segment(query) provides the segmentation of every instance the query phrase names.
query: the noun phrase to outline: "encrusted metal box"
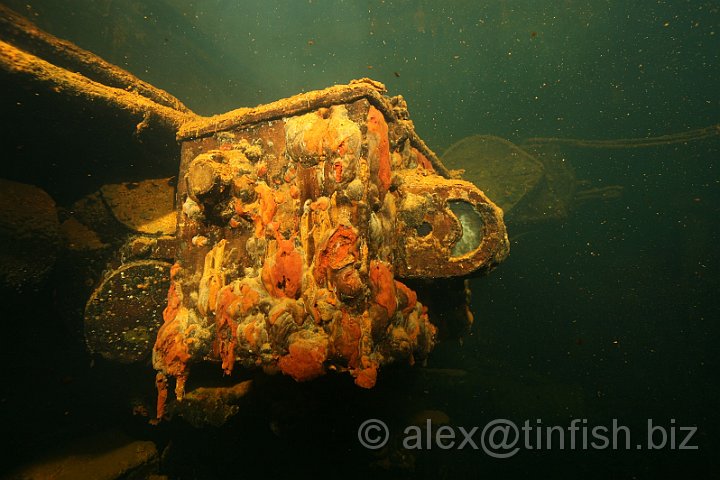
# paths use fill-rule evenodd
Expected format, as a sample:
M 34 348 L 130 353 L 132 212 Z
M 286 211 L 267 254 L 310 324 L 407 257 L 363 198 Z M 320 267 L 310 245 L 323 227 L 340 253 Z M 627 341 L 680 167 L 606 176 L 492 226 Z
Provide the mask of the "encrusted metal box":
M 167 376 L 176 377 L 175 395 L 181 400 L 191 363 L 216 359 L 228 375 L 236 364 L 279 370 L 301 382 L 333 370 L 350 372 L 358 386 L 373 387 L 380 365 L 397 361 L 412 363 L 425 357 L 435 343 L 436 330 L 418 296 L 398 278 L 459 276 L 491 268 L 507 255 L 508 243 L 501 211 L 471 183 L 453 178 L 415 133 L 402 97 L 384 98 L 381 85 L 366 80 L 296 96 L 254 109 L 242 109 L 181 127 L 182 154 L 177 193 L 179 242 L 164 319 L 153 352 L 159 392 L 159 417 L 167 394 Z

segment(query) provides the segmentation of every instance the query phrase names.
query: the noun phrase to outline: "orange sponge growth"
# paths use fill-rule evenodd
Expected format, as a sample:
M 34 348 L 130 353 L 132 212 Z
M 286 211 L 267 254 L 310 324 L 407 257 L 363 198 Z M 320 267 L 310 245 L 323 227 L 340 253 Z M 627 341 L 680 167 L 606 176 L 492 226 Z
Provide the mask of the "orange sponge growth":
M 398 293 L 401 300 L 399 302 L 402 309 L 403 314 L 407 314 L 411 312 L 415 307 L 417 303 L 417 296 L 416 292 L 411 289 L 401 282 L 396 280 L 395 281 L 395 288 Z
M 275 197 L 274 191 L 264 183 L 260 183 L 254 188 L 258 197 L 257 204 L 258 213 L 253 215 L 253 219 L 255 223 L 255 236 L 258 238 L 262 238 L 265 227 L 271 223 L 277 210 L 277 204 Z M 238 210 L 237 205 L 235 210 Z
M 268 258 L 265 263 L 262 270 L 262 277 L 263 283 L 267 291 L 273 296 L 277 298 L 282 297 L 295 298 L 299 295 L 302 279 L 302 274 L 303 264 L 302 257 L 295 247 L 293 239 L 285 240 L 278 233 L 277 238 L 277 249 L 274 256 Z
M 159 329 L 153 352 L 153 365 L 159 371 L 156 378 L 156 385 L 158 393 L 156 421 L 164 416 L 167 394 L 167 380 L 165 375 L 168 374 L 176 377 L 176 394 L 180 400 L 184 393 L 184 385 L 187 374 L 187 363 L 190 358 L 189 349 L 185 339 L 185 335 L 178 319 L 178 315 L 181 310 L 182 297 L 178 292 L 178 288 L 174 278 L 181 268 L 177 263 L 171 268 L 171 284 L 168 294 L 168 304 L 163 313 L 163 324 Z
M 226 286 L 220 292 L 216 313 L 216 339 L 214 347 L 214 351 L 216 355 L 220 356 L 224 373 L 229 375 L 232 371 L 235 359 L 235 349 L 236 341 L 235 332 L 236 328 L 235 315 L 237 314 L 240 302 L 240 298 L 232 293 L 232 288 Z
M 316 260 L 315 274 L 318 282 L 321 283 L 327 279 L 328 269 L 335 271 L 340 269 L 354 262 L 358 257 L 356 242 L 358 237 L 354 230 L 350 227 L 341 224 L 330 237 L 327 241 L 324 248 L 320 251 Z
M 388 317 L 392 317 L 397 309 L 397 301 L 393 274 L 388 265 L 384 262 L 374 260 L 370 262 L 370 280 L 373 292 L 375 296 L 375 302 L 386 309 Z
M 360 363 L 360 342 L 362 334 L 360 325 L 356 319 L 350 316 L 347 312 L 343 312 L 343 316 L 335 336 L 334 343 L 335 349 L 339 355 L 347 361 L 347 366 L 353 369 L 358 367 Z
M 428 172 L 434 173 L 435 171 L 433 166 L 429 159 L 425 155 L 415 148 L 413 146 L 412 151 L 415 156 L 416 161 L 417 165 Z
M 363 360 L 365 367 L 361 369 L 354 371 L 353 374 L 355 377 L 355 384 L 360 387 L 369 389 L 374 387 L 376 383 L 377 379 L 377 363 L 370 361 L 365 357 Z
M 391 181 L 391 168 L 388 133 L 388 126 L 382 113 L 374 107 L 370 106 L 367 119 L 369 154 L 373 163 L 377 162 L 377 172 L 379 183 L 383 193 L 389 189 Z
M 324 363 L 327 357 L 327 341 L 325 337 L 318 336 L 306 338 L 295 338 L 289 346 L 289 353 L 278 360 L 278 365 L 280 369 L 284 374 L 289 375 L 296 381 L 304 381 L 313 379 L 325 373 Z
M 180 331 L 180 325 L 177 318 L 181 307 L 182 298 L 178 293 L 176 283 L 172 280 L 179 270 L 179 266 L 176 263 L 171 270 L 171 284 L 168 294 L 168 304 L 163 313 L 164 324 L 160 327 L 154 348 L 154 361 L 161 370 L 168 374 L 175 376 L 179 376 L 185 374 L 186 363 L 190 357 L 187 344 L 185 342 L 184 332 Z

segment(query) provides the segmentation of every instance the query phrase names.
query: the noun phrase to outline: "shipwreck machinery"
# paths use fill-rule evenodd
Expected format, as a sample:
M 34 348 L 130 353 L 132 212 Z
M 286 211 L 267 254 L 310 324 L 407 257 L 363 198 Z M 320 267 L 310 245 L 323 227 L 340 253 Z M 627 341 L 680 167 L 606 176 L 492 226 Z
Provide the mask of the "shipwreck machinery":
M 302 382 L 330 372 L 347 372 L 359 387 L 372 388 L 381 366 L 391 363 L 413 364 L 424 359 L 444 332 L 467 333 L 471 320 L 464 277 L 488 272 L 508 255 L 509 244 L 501 210 L 481 190 L 446 167 L 416 134 L 403 97 L 388 97 L 383 84 L 367 78 L 212 117 L 198 116 L 175 98 L 73 44 L 41 31 L 21 16 L 0 5 L 0 75 L 13 94 L 11 108 L 18 128 L 5 137 L 8 151 L 22 152 L 7 160 L 6 179 L 44 188 L 59 206 L 52 214 L 55 235 L 54 270 L 63 281 L 57 283 L 56 302 L 68 319 L 83 317 L 83 337 L 90 351 L 108 361 L 139 365 L 150 361 L 155 369 L 158 395 L 156 420 L 162 418 L 168 404 L 188 404 L 212 394 L 200 385 L 184 393 L 193 365 L 216 362 L 220 376 L 240 367 L 279 372 Z M 213 391 L 213 396 L 226 399 L 243 395 L 247 388 L 241 385 Z M 44 111 L 46 142 L 34 141 L 39 109 Z M 8 275 L 10 288 L 30 280 Z M 41 283 L 48 266 L 31 279 Z M 23 205 L 9 199 L 10 213 Z M 23 257 L 29 266 L 36 254 Z
M 214 117 L 196 119 L 182 125 L 177 133 L 181 146 L 179 171 L 175 181 L 153 180 L 106 186 L 76 204 L 66 226 L 82 245 L 82 230 L 103 230 L 93 218 L 113 217 L 128 231 L 107 262 L 107 267 L 85 306 L 85 338 L 92 351 L 112 361 L 135 363 L 152 359 L 158 392 L 157 419 L 164 414 L 170 388 L 181 401 L 193 363 L 216 362 L 227 376 L 238 366 L 286 374 L 301 382 L 332 372 L 348 372 L 359 387 L 374 386 L 380 365 L 396 362 L 412 364 L 425 358 L 436 342 L 441 321 L 406 282 L 426 279 L 434 284 L 424 290 L 445 292 L 436 308 L 452 312 L 450 330 L 467 332 L 471 322 L 463 277 L 489 271 L 507 256 L 509 246 L 501 210 L 471 183 L 454 177 L 415 133 L 403 97 L 386 98 L 382 84 L 365 79 Z M 105 208 L 109 214 L 88 214 Z
M 450 330 L 468 331 L 471 321 L 463 277 L 489 271 L 507 256 L 509 246 L 501 211 L 474 184 L 453 177 L 414 131 L 403 97 L 387 98 L 378 82 L 363 80 L 287 98 L 270 104 L 188 122 L 178 130 L 182 156 L 176 181 L 156 180 L 105 186 L 72 209 L 81 220 L 94 217 L 84 212 L 105 208 L 129 230 L 85 307 L 85 338 L 92 351 L 112 361 L 129 362 L 153 361 L 158 392 L 157 420 L 163 417 L 170 388 L 181 401 L 193 363 L 214 362 L 228 376 L 238 366 L 286 374 L 301 382 L 332 372 L 348 372 L 360 387 L 371 388 L 376 382 L 379 367 L 389 363 L 422 361 L 436 343 L 440 322 L 407 281 L 432 280 L 429 290 L 443 291 L 440 309 L 452 313 Z
M 181 400 L 192 362 L 215 360 L 228 375 L 236 364 L 281 371 L 299 381 L 310 380 L 330 370 L 350 372 L 358 386 L 369 388 L 375 384 L 378 368 L 387 362 L 423 360 L 435 343 L 436 330 L 416 293 L 400 281 L 404 278 L 443 278 L 490 270 L 508 254 L 508 242 L 500 210 L 470 182 L 443 176 L 445 169 L 414 132 L 402 97 L 383 98 L 381 85 L 367 80 L 289 98 L 269 105 L 183 125 L 179 133 L 182 151 L 176 200 L 178 212 L 177 248 L 167 303 L 153 351 L 159 394 L 158 416 L 162 414 L 168 376 L 175 377 L 175 395 Z

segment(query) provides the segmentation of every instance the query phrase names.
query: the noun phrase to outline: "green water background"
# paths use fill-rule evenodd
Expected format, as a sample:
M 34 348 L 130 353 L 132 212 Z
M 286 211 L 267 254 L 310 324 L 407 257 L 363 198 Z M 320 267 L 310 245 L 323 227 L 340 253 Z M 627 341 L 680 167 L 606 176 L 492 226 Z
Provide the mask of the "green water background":
M 525 0 L 511 1 L 307 1 L 74 1 L 5 2 L 57 36 L 69 39 L 176 96 L 198 113 L 209 114 L 261 103 L 365 76 L 384 82 L 391 93 L 405 96 L 419 135 L 438 153 L 469 134 L 493 134 L 516 142 L 539 136 L 597 139 L 632 138 L 672 134 L 720 122 L 720 6 L 714 1 Z M 476 477 L 548 469 L 563 476 L 638 477 L 663 472 L 686 473 L 718 471 L 718 366 L 720 258 L 720 184 L 717 139 L 634 150 L 568 150 L 568 159 L 579 177 L 600 185 L 623 185 L 622 199 L 579 206 L 567 220 L 528 229 L 515 239 L 511 224 L 512 256 L 490 276 L 473 281 L 474 333 L 460 345 L 442 345 L 429 366 L 467 370 L 471 379 L 435 394 L 433 407 L 446 411 L 456 424 L 475 425 L 498 417 L 542 419 L 546 425 L 583 417 L 595 424 L 607 424 L 613 418 L 637 427 L 651 417 L 661 424 L 696 425 L 699 451 L 623 452 L 526 452 L 511 460 L 495 461 L 472 451 L 433 457 L 429 471 Z

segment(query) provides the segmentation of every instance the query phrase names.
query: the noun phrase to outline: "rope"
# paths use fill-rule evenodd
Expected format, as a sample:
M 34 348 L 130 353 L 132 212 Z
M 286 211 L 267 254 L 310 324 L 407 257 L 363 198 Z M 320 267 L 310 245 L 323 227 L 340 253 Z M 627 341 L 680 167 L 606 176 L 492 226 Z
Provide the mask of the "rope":
M 674 134 L 643 138 L 603 140 L 592 140 L 549 137 L 536 137 L 527 139 L 523 145 L 536 145 L 553 143 L 591 148 L 640 148 L 679 143 L 683 143 L 705 139 L 720 135 L 720 124 L 716 124 L 707 127 Z

